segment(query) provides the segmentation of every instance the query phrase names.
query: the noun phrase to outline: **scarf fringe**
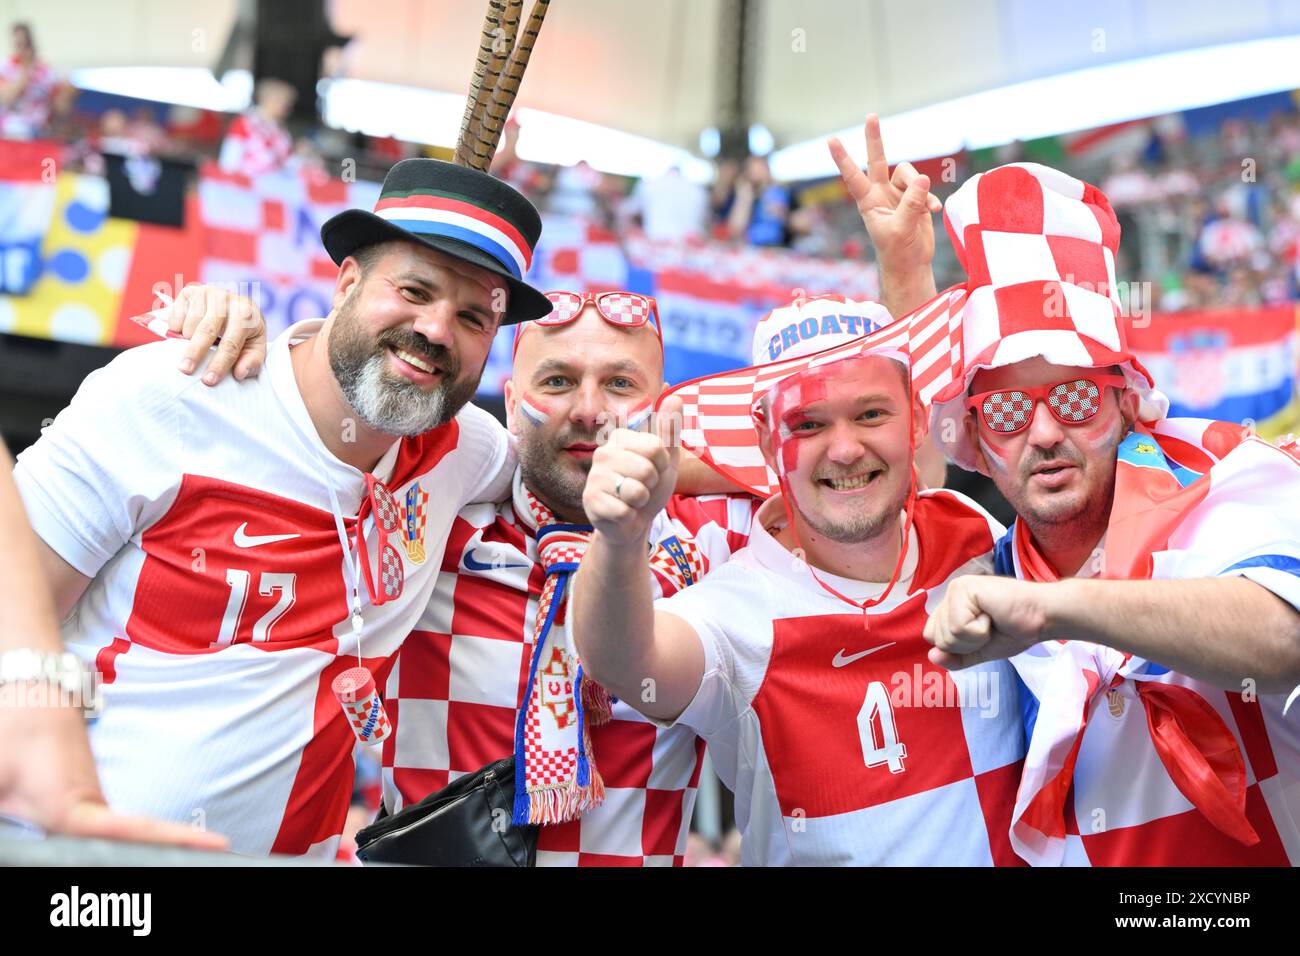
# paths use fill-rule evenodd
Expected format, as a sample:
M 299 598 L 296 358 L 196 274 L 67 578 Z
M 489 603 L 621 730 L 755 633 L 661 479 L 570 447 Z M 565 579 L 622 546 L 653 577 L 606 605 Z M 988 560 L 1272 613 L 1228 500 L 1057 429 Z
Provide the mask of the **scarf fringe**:
M 530 824 L 548 825 L 566 822 L 603 804 L 605 797 L 605 787 L 598 771 L 592 766 L 590 785 L 578 786 L 575 782 L 535 790 L 527 795 L 530 803 L 528 820 Z
M 583 708 L 588 726 L 599 726 L 606 723 L 611 719 L 613 702 L 610 694 L 602 686 L 591 679 L 584 674 L 581 687 Z

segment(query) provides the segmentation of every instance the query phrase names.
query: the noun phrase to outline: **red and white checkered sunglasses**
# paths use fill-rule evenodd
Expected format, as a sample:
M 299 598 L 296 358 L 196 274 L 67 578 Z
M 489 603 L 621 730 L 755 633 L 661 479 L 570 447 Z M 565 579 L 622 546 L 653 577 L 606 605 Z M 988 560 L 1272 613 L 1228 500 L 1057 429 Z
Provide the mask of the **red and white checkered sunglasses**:
M 1077 425 L 1094 417 L 1100 410 L 1104 388 L 1110 386 L 1123 388 L 1127 383 L 1123 375 L 1106 374 L 1068 380 L 1038 387 L 997 389 L 970 396 L 966 401 L 966 408 L 977 408 L 983 425 L 990 431 L 1000 435 L 1011 435 L 1023 430 L 1030 424 L 1037 402 L 1045 401 L 1049 410 L 1056 419 L 1066 425 Z
M 404 583 L 404 569 L 399 551 L 388 539 L 399 531 L 402 521 L 401 510 L 389 490 L 372 475 L 366 474 L 367 495 L 358 518 L 357 532 L 359 536 L 367 508 L 373 513 L 376 532 L 375 558 L 371 558 L 369 545 L 362 539 L 359 544 L 361 570 L 373 605 L 380 606 L 401 596 Z
M 597 293 L 582 293 L 563 291 L 549 291 L 544 294 L 552 302 L 553 310 L 547 315 L 535 320 L 533 324 L 552 327 L 564 325 L 575 321 L 588 304 L 593 304 L 603 319 L 610 324 L 624 328 L 640 328 L 653 319 L 653 326 L 662 349 L 662 334 L 655 298 L 635 293 L 616 291 Z M 518 323 L 516 327 L 514 347 L 516 351 L 524 327 L 527 323 Z

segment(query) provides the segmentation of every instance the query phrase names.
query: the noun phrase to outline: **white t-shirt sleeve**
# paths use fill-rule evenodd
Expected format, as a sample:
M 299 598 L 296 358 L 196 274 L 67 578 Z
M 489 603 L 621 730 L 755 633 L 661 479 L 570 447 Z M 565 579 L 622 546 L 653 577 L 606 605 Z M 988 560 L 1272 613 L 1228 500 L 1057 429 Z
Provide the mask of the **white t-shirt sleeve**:
M 460 507 L 470 504 L 485 503 L 500 503 L 511 495 L 513 476 L 518 463 L 513 437 L 492 415 L 472 404 L 467 404 L 459 414 L 462 440 L 468 453 L 466 478 Z
M 720 581 L 712 577 L 668 597 L 655 601 L 655 611 L 672 614 L 689 624 L 701 642 L 704 660 L 701 683 L 691 701 L 674 722 L 658 722 L 661 726 L 686 725 L 702 735 L 713 733 L 737 718 L 749 706 L 749 695 L 744 692 L 733 640 L 728 634 L 724 609 L 732 606 L 729 594 L 720 585 Z
M 1209 492 L 1170 536 L 1168 550 L 1154 554 L 1153 578 L 1199 578 L 1234 576 L 1248 577 L 1300 611 L 1300 472 L 1283 451 L 1253 439 L 1233 450 L 1215 469 Z
M 182 441 L 179 393 L 196 379 L 188 379 L 175 370 L 183 343 L 165 342 L 132 348 L 86 378 L 70 403 L 43 432 L 39 441 L 19 455 L 13 474 L 33 529 L 48 546 L 79 572 L 92 578 L 137 532 L 159 518 L 172 503 L 180 472 Z
M 242 117 L 236 117 L 223 140 L 219 151 L 218 164 L 223 171 L 237 173 L 242 171 L 247 131 L 246 120 Z

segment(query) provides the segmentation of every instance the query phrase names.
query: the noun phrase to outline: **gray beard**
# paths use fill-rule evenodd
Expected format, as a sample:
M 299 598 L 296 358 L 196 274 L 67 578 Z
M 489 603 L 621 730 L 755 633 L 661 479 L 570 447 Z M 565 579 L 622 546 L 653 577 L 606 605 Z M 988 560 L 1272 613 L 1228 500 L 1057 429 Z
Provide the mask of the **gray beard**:
M 460 378 L 460 364 L 445 348 L 431 346 L 417 334 L 387 330 L 372 340 L 365 337 L 350 301 L 340 308 L 329 342 L 329 358 L 332 371 L 346 401 L 367 427 L 380 433 L 403 437 L 415 436 L 447 423 L 469 402 L 477 388 L 478 379 Z M 387 352 L 390 344 L 430 358 L 439 357 L 449 376 L 433 391 L 425 392 L 414 383 L 389 373 L 387 369 Z
M 373 355 L 357 370 L 348 369 L 345 375 L 335 366 L 335 372 L 345 399 L 366 426 L 382 433 L 405 437 L 417 435 L 437 427 L 452 419 L 464 403 L 464 399 L 449 412 L 449 385 L 441 385 L 431 393 L 423 393 L 409 383 L 395 381 L 387 375 L 385 355 Z

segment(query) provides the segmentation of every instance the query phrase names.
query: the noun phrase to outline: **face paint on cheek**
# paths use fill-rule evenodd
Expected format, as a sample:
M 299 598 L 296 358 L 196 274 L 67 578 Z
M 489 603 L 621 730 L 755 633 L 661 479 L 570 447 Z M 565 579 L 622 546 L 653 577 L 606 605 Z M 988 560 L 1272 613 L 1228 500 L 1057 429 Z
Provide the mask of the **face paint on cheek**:
M 1071 430 L 1073 438 L 1088 449 L 1094 451 L 1103 449 L 1114 441 L 1115 433 L 1116 416 L 1112 413 L 1104 411 L 1097 415 L 1090 421 Z
M 798 468 L 799 454 L 799 445 L 797 441 L 793 440 L 785 426 L 781 425 L 772 435 L 773 449 L 780 476 L 787 477 Z
M 1000 475 L 1006 475 L 1009 470 L 1006 452 L 991 446 L 981 434 L 978 440 L 989 467 Z
M 540 427 L 549 421 L 549 410 L 532 396 L 523 395 L 520 399 L 518 407 L 525 419 L 535 427 Z
M 648 399 L 627 409 L 623 414 L 626 423 L 624 427 L 633 430 L 643 430 L 650 420 L 653 407 L 653 400 Z
M 798 469 L 801 442 L 795 438 L 789 420 L 800 409 L 825 399 L 827 394 L 826 376 L 813 371 L 804 373 L 775 387 L 770 409 L 775 424 L 771 431 L 774 455 L 780 476 L 787 477 Z

